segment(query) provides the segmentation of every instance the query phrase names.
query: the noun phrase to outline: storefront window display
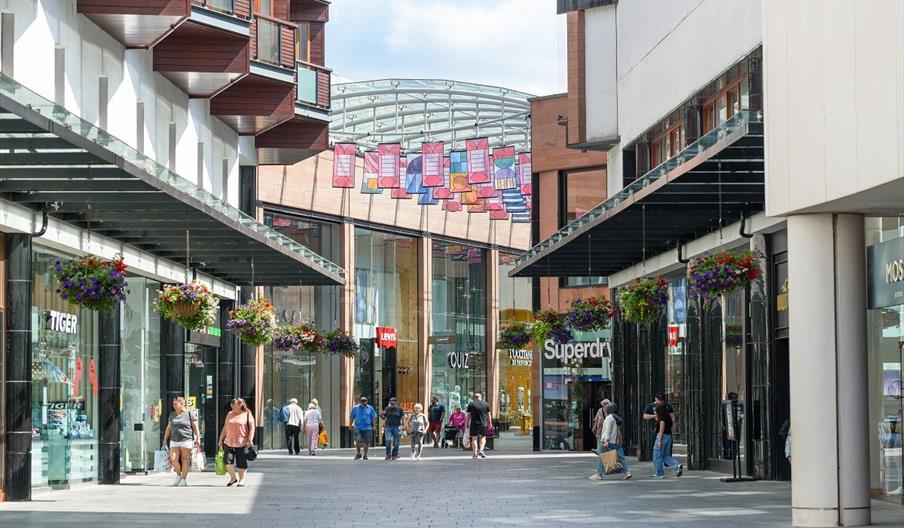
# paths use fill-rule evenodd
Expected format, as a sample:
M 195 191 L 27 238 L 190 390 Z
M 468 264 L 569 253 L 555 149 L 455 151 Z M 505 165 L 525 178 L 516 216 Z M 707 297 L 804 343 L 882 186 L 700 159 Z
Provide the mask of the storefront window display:
M 97 480 L 97 397 L 99 388 L 97 374 L 97 317 L 93 311 L 81 309 L 62 300 L 55 292 L 56 284 L 52 271 L 56 261 L 64 261 L 68 258 L 40 248 L 33 251 L 33 272 L 32 343 L 33 351 L 32 374 L 33 378 L 32 407 L 33 434 L 32 441 L 32 485 L 37 486 L 63 486 L 73 483 Z
M 304 409 L 312 399 L 317 399 L 330 438 L 338 438 L 340 422 L 339 418 L 338 385 L 339 359 L 328 354 L 303 352 L 293 354 L 279 351 L 265 346 L 263 383 L 264 405 L 264 426 L 262 444 L 265 449 L 282 449 L 286 448 L 283 426 L 278 420 L 280 410 L 290 398 L 296 398 Z M 340 288 L 336 286 L 297 286 L 265 288 L 264 296 L 274 303 L 279 324 L 307 321 L 313 322 L 321 331 L 326 332 L 339 327 L 339 302 Z M 272 212 L 266 212 L 265 223 L 324 257 L 339 262 L 341 229 L 339 224 Z
M 465 409 L 477 391 L 486 395 L 486 281 L 487 263 L 485 249 L 435 241 L 432 244 L 432 319 L 430 343 L 432 350 L 432 381 L 433 393 L 441 398 L 451 413 L 458 405 Z
M 665 371 L 663 392 L 677 416 L 681 416 L 683 410 L 686 351 L 687 319 L 687 292 L 686 279 L 680 278 L 669 281 L 668 290 L 669 296 L 667 308 L 667 338 L 665 362 Z M 672 431 L 674 444 L 681 444 L 685 443 L 684 434 L 684 426 L 685 420 L 678 420 Z
M 902 442 L 904 435 L 904 391 L 902 387 L 904 368 L 904 219 L 894 217 L 867 219 L 868 311 L 868 341 L 870 482 L 873 495 L 878 498 L 904 504 L 904 479 L 902 472 L 904 457 Z
M 161 284 L 141 277 L 128 277 L 127 282 L 131 292 L 122 306 L 121 376 L 122 390 L 121 432 L 121 467 L 124 472 L 139 472 L 153 469 L 154 451 L 158 448 L 161 435 L 161 422 L 165 428 L 165 417 L 161 421 L 161 414 L 165 411 L 160 384 L 160 319 L 152 306 Z
M 356 363 L 356 392 L 368 396 L 375 409 L 384 407 L 391 396 L 397 397 L 400 405 L 410 411 L 418 399 L 418 257 L 417 240 L 413 237 L 355 227 L 355 270 L 353 275 L 355 282 L 354 335 L 361 347 Z M 389 329 L 395 336 L 396 347 L 387 346 L 377 347 L 377 327 Z
M 539 360 L 534 346 L 530 344 L 522 350 L 499 350 L 499 392 L 497 396 L 499 403 L 499 423 L 501 428 L 507 427 L 518 434 L 530 434 L 532 426 L 534 362 Z M 528 278 L 510 278 L 507 273 L 514 268 L 515 255 L 499 254 L 498 284 L 499 328 L 516 323 L 528 323 L 532 321 L 532 280 Z

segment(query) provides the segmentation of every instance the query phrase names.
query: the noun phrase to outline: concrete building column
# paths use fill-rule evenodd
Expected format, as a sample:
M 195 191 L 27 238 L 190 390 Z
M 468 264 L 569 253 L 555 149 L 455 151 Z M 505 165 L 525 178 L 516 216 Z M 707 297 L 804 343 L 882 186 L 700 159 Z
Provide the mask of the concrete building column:
M 490 405 L 492 416 L 499 418 L 499 403 L 498 399 L 499 389 L 499 353 L 496 347 L 496 339 L 499 328 L 499 265 L 499 249 L 489 249 L 486 253 L 487 257 L 486 286 L 486 352 L 487 386 L 485 399 Z
M 433 363 L 432 354 L 433 348 L 430 342 L 430 338 L 432 330 L 431 322 L 432 306 L 432 245 L 433 241 L 431 237 L 426 236 L 418 239 L 418 374 L 418 401 L 422 402 L 425 406 L 429 405 L 432 388 L 432 367 Z
M 864 219 L 862 215 L 840 214 L 815 214 L 788 217 L 789 263 L 789 279 L 794 295 L 789 305 L 792 450 L 793 469 L 792 492 L 792 521 L 794 526 L 860 526 L 870 524 L 868 437 L 867 413 L 863 411 L 868 396 L 867 379 Z

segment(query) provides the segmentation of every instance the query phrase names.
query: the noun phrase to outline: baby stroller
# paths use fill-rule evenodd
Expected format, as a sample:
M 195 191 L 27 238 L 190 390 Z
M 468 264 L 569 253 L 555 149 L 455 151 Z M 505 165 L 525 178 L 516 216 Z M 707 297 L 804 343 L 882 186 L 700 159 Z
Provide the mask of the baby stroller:
M 459 433 L 459 429 L 451 424 L 446 424 L 443 429 L 443 438 L 441 444 L 442 448 L 447 448 L 450 441 L 453 447 L 461 446 L 461 442 L 458 437 Z

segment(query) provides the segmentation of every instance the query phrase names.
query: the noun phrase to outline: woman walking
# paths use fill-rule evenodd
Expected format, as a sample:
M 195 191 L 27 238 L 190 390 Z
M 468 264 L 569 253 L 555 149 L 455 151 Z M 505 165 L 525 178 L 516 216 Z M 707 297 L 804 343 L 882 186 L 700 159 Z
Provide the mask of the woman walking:
M 244 480 L 248 466 L 246 455 L 248 449 L 252 448 L 255 428 L 254 419 L 243 398 L 233 398 L 230 404 L 231 409 L 227 416 L 218 440 L 219 445 L 224 451 L 227 472 L 230 477 L 227 487 L 235 484 L 239 487 L 244 487 Z M 238 474 L 236 478 L 236 468 Z
M 426 415 L 423 412 L 423 408 L 422 404 L 418 403 L 414 407 L 414 412 L 408 416 L 408 429 L 411 439 L 411 457 L 416 460 L 420 460 L 422 453 L 424 440 L 428 424 Z
M 606 406 L 604 411 L 606 416 L 600 428 L 600 444 L 597 449 L 600 455 L 605 452 L 615 449 L 621 468 L 613 473 L 624 473 L 623 479 L 628 481 L 632 476 L 625 457 L 619 433 L 619 429 L 622 423 L 622 419 L 618 414 L 618 408 L 616 404 L 609 402 Z M 597 466 L 597 472 L 589 478 L 591 480 L 601 480 L 606 473 L 605 468 L 600 457 Z
M 174 410 L 170 413 L 164 434 L 163 443 L 169 446 L 171 462 L 176 478 L 172 486 L 187 486 L 187 478 L 191 463 L 192 447 L 200 448 L 200 435 L 198 427 L 198 418 L 196 414 L 186 410 L 186 402 L 184 397 L 180 396 L 174 399 L 172 405 Z
M 656 406 L 657 433 L 653 451 L 653 457 L 655 473 L 651 478 L 658 479 L 664 479 L 664 465 L 674 468 L 675 477 L 680 477 L 683 473 L 683 466 L 671 455 L 672 437 L 671 431 L 673 424 L 671 416 L 671 409 L 664 402 Z
M 316 456 L 316 451 L 317 443 L 322 426 L 322 415 L 320 410 L 316 403 L 316 400 L 312 400 L 309 404 L 307 409 L 304 414 L 304 430 L 308 445 L 309 456 Z

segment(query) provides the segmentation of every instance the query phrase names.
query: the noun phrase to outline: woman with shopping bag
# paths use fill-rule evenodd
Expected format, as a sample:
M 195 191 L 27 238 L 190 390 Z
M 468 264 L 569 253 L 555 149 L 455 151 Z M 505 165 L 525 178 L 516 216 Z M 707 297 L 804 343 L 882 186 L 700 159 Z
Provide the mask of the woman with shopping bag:
M 622 420 L 618 413 L 618 408 L 616 404 L 610 402 L 607 406 L 605 411 L 606 415 L 601 428 L 599 451 L 599 458 L 597 466 L 597 472 L 589 477 L 590 480 L 601 480 L 605 474 L 612 474 L 623 473 L 623 479 L 628 481 L 632 476 L 624 454 L 620 431 Z
M 226 418 L 218 440 L 219 448 L 223 450 L 225 459 L 226 470 L 230 477 L 227 486 L 237 485 L 237 487 L 243 487 L 249 460 L 253 460 L 257 457 L 253 445 L 255 426 L 255 421 L 244 399 L 240 398 L 233 398 L 230 405 L 231 409 Z
M 172 486 L 187 486 L 187 478 L 191 465 L 193 448 L 200 450 L 200 437 L 197 414 L 186 410 L 186 402 L 184 397 L 180 396 L 174 399 L 172 404 L 174 410 L 170 413 L 163 440 L 164 445 L 169 445 L 170 459 L 176 478 Z

